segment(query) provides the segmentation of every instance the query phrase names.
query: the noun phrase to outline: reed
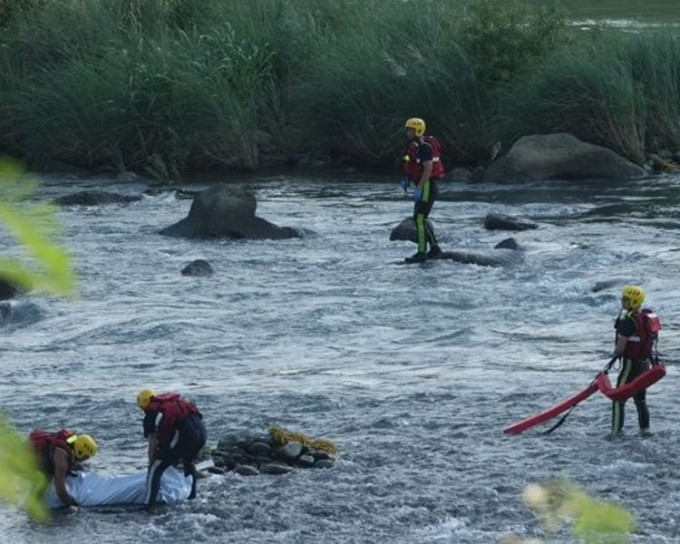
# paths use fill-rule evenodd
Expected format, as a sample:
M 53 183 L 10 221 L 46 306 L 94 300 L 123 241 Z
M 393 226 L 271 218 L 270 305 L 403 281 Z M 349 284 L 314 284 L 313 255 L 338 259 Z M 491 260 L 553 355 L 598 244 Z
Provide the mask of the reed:
M 632 35 L 627 44 L 627 53 L 629 57 L 633 78 L 643 98 L 645 106 L 644 132 L 645 136 L 645 149 L 652 152 L 680 150 L 680 37 L 666 30 L 661 30 Z
M 201 4 L 187 0 L 23 0 L 9 8 L 0 2 L 0 146 L 38 163 L 55 158 L 86 166 L 107 164 L 129 169 L 154 171 L 162 177 L 178 177 L 183 171 L 208 168 L 254 170 L 263 162 L 291 160 L 309 154 L 382 167 L 393 165 L 403 141 L 403 120 L 414 115 L 425 118 L 430 132 L 441 138 L 447 163 L 473 165 L 486 161 L 491 144 L 500 138 L 509 144 L 518 136 L 538 132 L 569 131 L 588 141 L 608 146 L 639 162 L 649 150 L 679 148 L 678 97 L 680 50 L 676 37 L 662 33 L 597 32 L 588 36 L 567 27 L 561 12 L 533 7 L 521 0 L 500 3 L 489 0 L 393 0 L 251 0 L 204 0 Z
M 680 126 L 679 107 L 680 44 L 675 36 L 665 32 L 623 33 L 619 31 L 606 30 L 596 33 L 577 47 L 559 50 L 538 67 L 523 85 L 510 89 L 504 97 L 502 113 L 499 117 L 499 126 L 506 140 L 512 140 L 522 134 L 569 131 L 581 139 L 613 149 L 638 163 L 644 162 L 646 154 L 663 150 L 677 151 L 680 146 L 679 132 Z

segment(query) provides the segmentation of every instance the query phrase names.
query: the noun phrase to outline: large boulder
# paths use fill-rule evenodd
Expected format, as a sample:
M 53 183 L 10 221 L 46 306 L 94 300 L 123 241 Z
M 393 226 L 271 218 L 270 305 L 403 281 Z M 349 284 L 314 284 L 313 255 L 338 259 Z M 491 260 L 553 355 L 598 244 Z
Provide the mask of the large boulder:
M 507 154 L 489 165 L 484 172 L 483 181 L 488 182 L 507 183 L 526 181 L 555 179 L 636 178 L 644 176 L 645 172 L 643 168 L 631 162 L 609 149 L 584 142 L 567 133 L 524 136 L 515 143 Z
M 247 191 L 226 186 L 215 186 L 198 194 L 194 199 L 188 216 L 177 223 L 160 231 L 162 235 L 191 238 L 206 237 L 211 237 L 237 239 L 283 239 L 301 237 L 300 232 L 291 227 L 280 227 L 256 216 L 256 200 L 254 195 Z

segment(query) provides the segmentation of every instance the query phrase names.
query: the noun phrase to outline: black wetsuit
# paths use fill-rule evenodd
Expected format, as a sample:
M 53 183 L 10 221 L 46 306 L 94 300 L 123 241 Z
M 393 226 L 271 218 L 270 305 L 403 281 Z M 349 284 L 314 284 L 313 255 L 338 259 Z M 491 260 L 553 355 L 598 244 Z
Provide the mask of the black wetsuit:
M 181 460 L 184 468 L 185 476 L 192 475 L 192 490 L 189 498 L 194 498 L 196 494 L 196 482 L 197 476 L 194 461 L 207 440 L 207 431 L 200 414 L 193 414 L 177 420 L 174 425 L 174 429 L 162 429 L 165 423 L 162 411 L 146 411 L 143 423 L 145 438 L 154 433 L 159 437 L 158 449 L 154 460 L 149 467 L 147 477 L 147 487 L 145 499 L 145 504 L 151 507 L 155 504 L 160 487 L 161 477 L 167 467 L 178 464 Z M 161 441 L 160 436 L 168 435 L 170 439 Z
M 650 362 L 647 360 L 642 361 L 629 358 L 624 356 L 621 360 L 622 362 L 622 367 L 618 375 L 616 387 L 620 387 L 632 381 L 638 376 L 649 369 Z M 639 427 L 643 431 L 648 430 L 650 422 L 649 411 L 646 402 L 646 390 L 642 389 L 633 398 L 637 410 Z M 624 318 L 617 319 L 615 326 L 618 334 L 629 338 L 636 335 L 640 336 L 635 318 L 629 315 Z M 612 416 L 612 434 L 617 435 L 623 429 L 625 412 L 624 414 L 625 401 L 613 401 Z

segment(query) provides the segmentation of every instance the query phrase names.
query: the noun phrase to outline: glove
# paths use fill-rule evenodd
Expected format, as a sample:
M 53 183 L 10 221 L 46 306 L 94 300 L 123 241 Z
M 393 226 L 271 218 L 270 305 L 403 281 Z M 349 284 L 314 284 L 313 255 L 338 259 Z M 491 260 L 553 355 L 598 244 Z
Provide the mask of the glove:
M 422 195 L 423 191 L 422 187 L 416 186 L 414 190 L 414 201 L 419 203 L 422 199 Z
M 404 192 L 407 192 L 407 190 L 409 186 L 409 180 L 407 179 L 405 179 L 400 182 L 400 187 L 402 188 Z

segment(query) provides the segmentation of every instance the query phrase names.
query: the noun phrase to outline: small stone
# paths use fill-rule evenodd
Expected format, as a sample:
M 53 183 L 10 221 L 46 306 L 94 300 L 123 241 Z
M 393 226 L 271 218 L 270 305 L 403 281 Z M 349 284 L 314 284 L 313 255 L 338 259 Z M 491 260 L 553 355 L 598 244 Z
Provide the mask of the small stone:
M 233 470 L 238 474 L 244 476 L 252 476 L 260 474 L 257 468 L 249 465 L 237 465 Z
M 208 261 L 201 259 L 197 259 L 188 264 L 181 272 L 182 275 L 187 276 L 201 277 L 210 276 L 215 272 L 212 267 Z
M 309 455 L 302 455 L 297 459 L 296 463 L 300 466 L 306 468 L 314 466 L 315 462 L 315 458 L 313 456 Z
M 296 459 L 301 455 L 303 447 L 299 442 L 290 442 L 279 450 L 279 456 L 283 459 L 287 461 L 292 461 Z
M 271 446 L 268 444 L 260 441 L 256 441 L 249 445 L 248 452 L 257 456 L 263 455 L 266 456 L 270 455 L 271 451 Z
M 263 474 L 284 474 L 292 472 L 293 468 L 287 465 L 275 462 L 273 463 L 264 464 L 260 466 L 260 472 Z

